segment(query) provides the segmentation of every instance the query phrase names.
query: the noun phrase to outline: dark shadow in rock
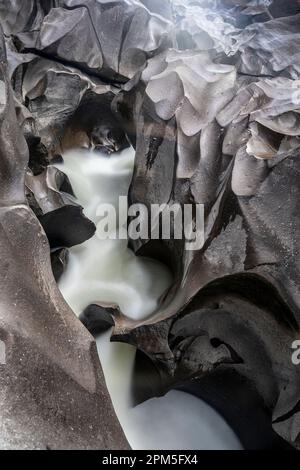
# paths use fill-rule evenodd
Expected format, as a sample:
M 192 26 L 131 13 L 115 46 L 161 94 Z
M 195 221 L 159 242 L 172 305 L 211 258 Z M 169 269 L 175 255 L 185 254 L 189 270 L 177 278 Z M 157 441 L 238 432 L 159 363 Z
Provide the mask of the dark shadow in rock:
M 233 370 L 217 371 L 213 374 L 194 381 L 176 386 L 175 389 L 189 393 L 203 400 L 220 413 L 235 432 L 246 450 L 296 450 L 277 434 L 272 428 L 272 420 L 270 412 L 265 408 L 261 399 L 256 391 L 248 381 Z
M 68 205 L 42 215 L 39 220 L 45 231 L 49 241 L 51 249 L 63 247 L 69 248 L 73 246 L 78 245 L 91 238 L 94 234 L 96 230 L 94 223 L 84 216 L 83 209 L 79 206 Z
M 159 371 L 149 357 L 137 349 L 134 372 L 133 388 L 133 396 L 135 406 L 155 397 L 163 396 L 170 390 L 179 390 L 195 396 L 204 401 L 219 413 L 233 430 L 246 450 L 294 450 L 294 448 L 283 439 L 273 430 L 271 413 L 264 405 L 262 400 L 252 384 L 244 377 L 233 370 L 223 370 L 216 371 L 210 375 L 189 381 L 171 385 L 170 387 L 163 386 Z
M 48 153 L 46 147 L 41 143 L 41 139 L 31 134 L 27 136 L 26 135 L 26 139 L 29 150 L 29 163 L 28 165 L 33 174 L 34 175 L 38 175 L 42 173 L 49 164 L 48 157 Z
M 118 152 L 129 147 L 129 143 L 123 130 L 117 119 L 112 112 L 111 105 L 112 101 L 115 96 L 113 93 L 106 93 L 99 95 L 89 90 L 84 96 L 79 106 L 67 124 L 64 136 L 62 140 L 62 150 L 65 151 L 69 149 L 84 146 L 88 146 L 97 150 L 101 150 L 108 153 Z
M 95 304 L 91 304 L 82 312 L 79 318 L 80 320 L 90 333 L 95 336 L 106 331 L 115 325 L 113 317 L 119 313 L 118 309 L 111 307 L 105 307 Z
M 69 252 L 66 248 L 62 248 L 54 251 L 51 254 L 51 264 L 54 277 L 57 283 L 59 281 L 65 270 L 67 266 L 69 257 Z
M 141 351 L 137 349 L 136 354 L 134 368 L 134 379 L 132 382 L 132 391 L 134 407 L 152 398 L 164 395 L 165 391 L 163 387 L 159 372 L 149 357 Z

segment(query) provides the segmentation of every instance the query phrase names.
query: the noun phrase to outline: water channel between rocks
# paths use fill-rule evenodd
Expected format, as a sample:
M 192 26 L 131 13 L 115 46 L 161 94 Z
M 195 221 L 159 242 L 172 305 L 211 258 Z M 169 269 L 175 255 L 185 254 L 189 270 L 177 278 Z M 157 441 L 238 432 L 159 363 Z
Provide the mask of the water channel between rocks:
M 240 443 L 223 418 L 204 402 L 195 397 L 180 391 L 171 391 L 164 397 L 152 399 L 136 407 L 132 407 L 130 394 L 135 353 L 135 349 L 128 345 L 110 342 L 111 331 L 97 337 L 97 346 L 108 389 L 116 412 L 128 440 L 133 449 L 175 450 L 180 449 L 240 449 Z M 71 248 L 68 266 L 59 284 L 63 297 L 78 316 L 87 306 L 96 301 L 108 302 L 118 304 L 122 312 L 131 318 L 140 319 L 147 317 L 155 310 L 159 298 L 172 282 L 171 274 L 166 267 L 156 261 L 144 258 L 138 258 L 127 246 L 127 240 L 112 239 L 100 240 L 96 233 L 94 237 L 81 245 Z M 99 204 L 107 203 L 112 204 L 118 209 L 119 196 L 127 196 L 134 168 L 134 149 L 127 149 L 118 155 L 109 157 L 103 154 L 86 150 L 72 150 L 64 155 L 64 164 L 57 165 L 69 178 L 78 201 L 84 208 L 85 215 L 97 225 L 99 218 L 96 214 Z

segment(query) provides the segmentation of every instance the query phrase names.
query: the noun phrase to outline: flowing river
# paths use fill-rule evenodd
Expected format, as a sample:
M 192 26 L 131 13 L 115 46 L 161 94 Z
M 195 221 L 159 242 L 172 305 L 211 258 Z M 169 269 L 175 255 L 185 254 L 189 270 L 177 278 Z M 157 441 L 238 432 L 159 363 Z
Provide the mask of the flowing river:
M 171 391 L 164 397 L 152 399 L 136 407 L 131 406 L 131 386 L 135 354 L 135 349 L 128 345 L 110 342 L 111 331 L 97 337 L 97 346 L 108 389 L 116 412 L 130 445 L 134 449 L 172 450 L 231 449 L 240 449 L 241 445 L 233 432 L 220 415 L 204 402 L 195 397 L 180 391 Z M 159 298 L 171 284 L 172 278 L 167 268 L 156 261 L 137 257 L 127 248 L 127 240 L 120 240 L 113 236 L 107 240 L 99 239 L 98 234 L 81 245 L 71 248 L 68 266 L 59 284 L 63 296 L 77 316 L 89 305 L 96 301 L 109 302 L 119 305 L 122 312 L 131 318 L 140 319 L 147 317 L 155 310 Z M 86 216 L 97 224 L 100 218 L 96 215 L 99 204 L 113 204 L 118 210 L 119 196 L 127 196 L 134 166 L 134 149 L 128 149 L 117 155 L 109 157 L 100 153 L 83 150 L 71 150 L 64 155 L 64 163 L 56 166 L 68 176 L 79 203 L 83 206 Z

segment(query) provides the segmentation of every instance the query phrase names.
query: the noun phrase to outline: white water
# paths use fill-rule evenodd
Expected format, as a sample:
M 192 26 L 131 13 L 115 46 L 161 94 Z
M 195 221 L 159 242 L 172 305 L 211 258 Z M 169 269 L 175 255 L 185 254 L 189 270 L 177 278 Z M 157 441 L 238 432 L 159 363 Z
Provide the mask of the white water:
M 135 349 L 129 345 L 110 343 L 110 331 L 99 337 L 97 341 L 98 350 L 106 381 L 116 412 L 132 449 L 174 450 L 179 449 L 240 449 L 240 443 L 232 431 L 220 416 L 204 402 L 188 394 L 177 391 L 170 392 L 164 397 L 150 400 L 134 408 L 130 405 L 130 389 L 134 363 Z M 152 260 L 138 258 L 128 249 L 126 240 L 99 240 L 96 234 L 92 239 L 70 250 L 70 258 L 68 267 L 60 282 L 60 289 L 65 299 L 78 316 L 89 305 L 96 301 L 117 303 L 123 313 L 134 319 L 145 318 L 155 310 L 159 298 L 172 282 L 172 278 L 166 267 Z M 97 224 L 96 210 L 99 203 L 111 203 L 118 207 L 118 197 L 127 195 L 132 175 L 134 163 L 134 153 L 131 148 L 116 156 L 108 158 L 104 155 L 83 150 L 71 151 L 64 155 L 64 164 L 57 166 L 68 175 L 75 193 L 87 216 Z

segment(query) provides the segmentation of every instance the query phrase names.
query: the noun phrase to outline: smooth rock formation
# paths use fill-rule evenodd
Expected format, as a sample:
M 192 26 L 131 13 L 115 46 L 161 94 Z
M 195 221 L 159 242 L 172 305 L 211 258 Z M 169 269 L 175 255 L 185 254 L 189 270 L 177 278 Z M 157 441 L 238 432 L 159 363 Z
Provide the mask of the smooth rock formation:
M 130 343 L 147 356 L 147 367 L 155 366 L 157 374 L 148 390 L 136 390 L 139 402 L 178 388 L 210 401 L 232 425 L 246 448 L 300 447 L 299 411 L 300 369 L 292 361 L 292 343 L 300 338 L 299 190 L 300 110 L 300 8 L 297 0 L 197 0 L 154 1 L 150 0 L 60 0 L 33 2 L 1 0 L 0 19 L 6 36 L 1 37 L 0 85 L 1 141 L 0 175 L 1 227 L 2 336 L 7 343 L 8 372 L 0 376 L 3 383 L 0 403 L 3 447 L 81 447 L 126 448 L 126 443 L 112 409 L 91 339 L 59 295 L 50 268 L 50 250 L 45 234 L 25 198 L 25 174 L 28 203 L 43 224 L 53 251 L 77 244 L 93 235 L 93 224 L 83 216 L 67 181 L 57 186 L 48 183 L 53 164 L 67 147 L 104 148 L 108 153 L 126 147 L 128 140 L 136 151 L 134 175 L 129 194 L 129 202 L 150 204 L 205 204 L 205 232 L 203 248 L 188 252 L 185 240 L 130 240 L 130 246 L 137 255 L 152 257 L 170 266 L 174 280 L 153 315 L 142 321 L 116 314 L 114 339 Z M 84 228 L 73 238 L 74 223 Z M 248 428 L 261 430 L 256 436 L 245 433 Z M 67 400 L 66 389 L 75 400 Z M 234 403 L 224 397 L 237 397 Z M 90 112 L 87 120 L 81 115 Z
M 114 412 L 105 384 L 94 341 L 64 301 L 57 287 L 51 270 L 49 245 L 44 231 L 25 200 L 25 173 L 28 162 L 28 151 L 25 139 L 17 121 L 12 89 L 8 78 L 4 44 L 2 36 L 0 70 L 1 88 L 0 133 L 1 146 L 0 183 L 0 255 L 1 291 L 0 330 L 1 340 L 5 346 L 5 363 L 1 364 L 0 385 L 1 390 L 0 409 L 0 445 L 2 449 L 127 449 L 128 445 Z
M 299 280 L 297 211 L 299 134 L 298 129 L 298 57 L 294 46 L 300 26 L 297 15 L 278 19 L 266 18 L 241 29 L 234 25 L 246 11 L 239 12 L 224 2 L 224 10 L 210 11 L 209 2 L 199 2 L 200 6 L 186 2 L 186 22 L 191 17 L 199 19 L 199 35 L 205 30 L 211 40 L 203 52 L 198 44 L 188 51 L 169 50 L 149 61 L 139 81 L 132 80 L 115 100 L 114 108 L 127 129 L 133 115 L 137 135 L 132 141 L 136 148 L 136 166 L 130 194 L 131 202 L 154 203 L 205 203 L 205 242 L 201 251 L 187 252 L 182 242 L 161 240 L 159 252 L 154 240 L 132 242 L 136 253 L 163 256 L 175 272 L 175 283 L 163 300 L 157 312 L 146 322 L 121 321 L 117 323 L 115 339 L 130 342 L 151 358 L 160 373 L 161 384 L 156 393 L 182 382 L 195 381 L 209 375 L 213 384 L 214 371 L 223 374 L 225 383 L 228 369 L 236 371 L 256 389 L 264 408 L 266 417 L 272 415 L 273 429 L 291 444 L 298 446 L 297 414 L 299 407 L 300 369 L 291 362 L 291 345 L 299 335 Z M 219 406 L 225 416 L 231 404 L 222 402 Z M 240 420 L 246 430 L 245 419 L 241 410 Z M 253 44 L 250 55 L 248 44 Z M 262 10 L 268 12 L 266 3 Z

